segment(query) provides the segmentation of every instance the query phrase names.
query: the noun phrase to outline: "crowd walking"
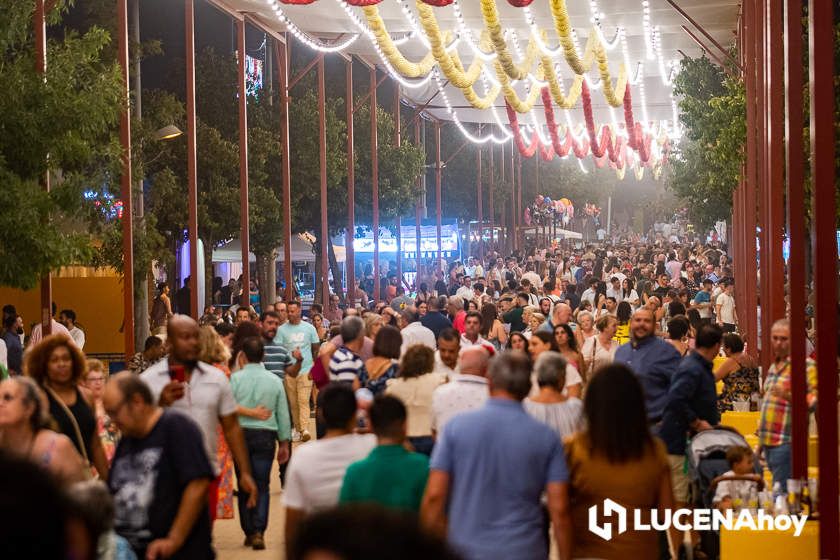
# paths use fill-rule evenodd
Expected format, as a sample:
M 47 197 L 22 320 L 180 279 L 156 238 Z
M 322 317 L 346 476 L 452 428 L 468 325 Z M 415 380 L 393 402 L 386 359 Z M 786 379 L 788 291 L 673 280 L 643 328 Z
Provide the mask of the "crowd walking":
M 434 557 L 470 560 L 547 558 L 553 548 L 559 558 L 677 558 L 681 547 L 693 548 L 694 558 L 705 557 L 701 545 L 675 530 L 660 534 L 630 529 L 607 542 L 589 530 L 589 509 L 609 499 L 629 508 L 660 509 L 692 505 L 685 465 L 690 438 L 718 426 L 722 413 L 752 401 L 760 411 L 757 452 L 777 482 L 785 484 L 791 473 L 789 323 L 780 316 L 772 331 L 773 365 L 761 381 L 755 349 L 745 347 L 734 299 L 731 262 L 716 244 L 659 240 L 537 250 L 505 257 L 494 252 L 444 264 L 414 286 L 396 284 L 383 301 L 370 301 L 360 287 L 353 302 L 331 295 L 326 311 L 305 309 L 299 300 L 279 300 L 257 312 L 253 307 L 208 311 L 200 322 L 174 312 L 165 285 L 152 305 L 153 335 L 120 372 L 84 355 L 85 338 L 71 309 L 62 310 L 52 335 L 19 336 L 20 318 L 12 305 L 3 309 L 4 379 L 0 385 L 0 480 L 11 499 L 35 485 L 55 493 L 62 506 L 45 510 L 44 530 L 66 558 L 214 558 L 213 521 L 238 515 L 243 547 L 260 550 L 282 538 L 287 558 L 356 558 L 392 558 L 425 550 Z M 0 558 L 37 557 L 38 545 L 12 523 L 0 529 Z M 111 513 L 82 539 L 68 537 L 94 499 Z M 280 486 L 284 524 L 269 518 L 271 487 Z M 808 362 L 808 406 L 817 405 L 815 368 Z M 732 449 L 732 468 L 747 473 L 745 452 Z M 25 465 L 33 472 L 16 480 Z

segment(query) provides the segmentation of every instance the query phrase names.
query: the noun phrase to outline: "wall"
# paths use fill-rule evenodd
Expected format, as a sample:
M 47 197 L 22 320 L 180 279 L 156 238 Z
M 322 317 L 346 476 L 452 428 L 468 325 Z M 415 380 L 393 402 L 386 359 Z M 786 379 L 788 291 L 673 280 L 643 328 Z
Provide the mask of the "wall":
M 111 274 L 78 277 L 78 269 L 75 277 L 55 276 L 52 281 L 53 299 L 59 311 L 64 308 L 72 309 L 76 312 L 79 325 L 85 332 L 86 336 L 85 352 L 93 354 L 106 353 L 124 353 L 124 345 L 122 327 L 124 318 L 123 309 L 123 293 L 121 277 Z M 40 313 L 40 291 L 37 287 L 33 290 L 24 291 L 0 286 L 0 305 L 13 304 L 22 317 L 28 334 L 32 324 L 37 321 Z

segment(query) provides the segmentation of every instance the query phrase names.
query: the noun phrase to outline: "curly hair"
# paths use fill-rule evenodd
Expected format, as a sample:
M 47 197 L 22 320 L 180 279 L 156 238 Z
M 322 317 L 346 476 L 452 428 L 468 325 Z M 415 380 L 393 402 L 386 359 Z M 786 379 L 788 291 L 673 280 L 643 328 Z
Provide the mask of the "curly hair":
M 406 378 L 418 377 L 425 374 L 432 372 L 434 368 L 434 351 L 430 348 L 421 344 L 416 344 L 409 347 L 404 354 L 400 363 L 400 368 L 399 377 Z
M 48 378 L 48 363 L 54 351 L 58 348 L 63 347 L 67 348 L 72 360 L 72 380 L 74 384 L 82 380 L 87 370 L 87 363 L 83 353 L 68 336 L 61 334 L 46 336 L 28 351 L 25 357 L 24 374 L 31 378 L 40 386 L 44 386 Z

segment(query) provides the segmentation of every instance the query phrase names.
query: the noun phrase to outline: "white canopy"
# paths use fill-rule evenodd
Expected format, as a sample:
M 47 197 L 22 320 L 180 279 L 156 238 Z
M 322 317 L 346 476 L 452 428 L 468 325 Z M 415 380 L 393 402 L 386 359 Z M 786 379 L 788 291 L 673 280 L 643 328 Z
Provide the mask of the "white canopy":
M 242 247 L 241 242 L 238 238 L 232 240 L 213 250 L 212 262 L 217 263 L 229 263 L 234 262 L 239 263 L 242 259 Z M 291 255 L 292 261 L 303 262 L 315 262 L 315 257 L 312 240 L 304 234 L 292 236 L 292 248 Z M 342 264 L 345 260 L 345 248 L 342 246 L 334 245 L 334 249 L 337 261 Z M 282 246 L 278 248 L 278 255 L 276 262 L 284 262 L 284 252 Z M 253 253 L 249 253 L 249 260 L 254 263 L 257 259 Z

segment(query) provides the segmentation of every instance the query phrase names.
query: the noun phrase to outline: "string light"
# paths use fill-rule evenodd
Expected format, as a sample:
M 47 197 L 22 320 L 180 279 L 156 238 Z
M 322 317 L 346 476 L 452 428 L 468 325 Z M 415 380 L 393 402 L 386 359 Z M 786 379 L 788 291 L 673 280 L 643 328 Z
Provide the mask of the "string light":
M 275 13 L 278 20 L 285 25 L 288 31 L 301 42 L 310 48 L 317 51 L 327 53 L 333 53 L 342 51 L 356 41 L 359 37 L 358 33 L 338 43 L 332 44 L 328 44 L 312 37 L 294 24 L 285 14 L 276 0 L 266 0 L 266 2 Z
M 452 6 L 460 36 L 464 38 L 467 44 L 473 52 L 475 56 L 486 62 L 494 61 L 498 56 L 495 51 L 488 53 L 483 51 L 475 42 L 471 31 L 466 25 L 458 0 L 454 0 Z M 398 0 L 400 3 L 404 0 Z

